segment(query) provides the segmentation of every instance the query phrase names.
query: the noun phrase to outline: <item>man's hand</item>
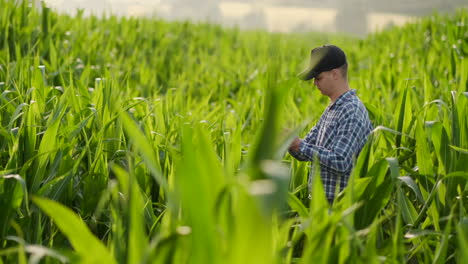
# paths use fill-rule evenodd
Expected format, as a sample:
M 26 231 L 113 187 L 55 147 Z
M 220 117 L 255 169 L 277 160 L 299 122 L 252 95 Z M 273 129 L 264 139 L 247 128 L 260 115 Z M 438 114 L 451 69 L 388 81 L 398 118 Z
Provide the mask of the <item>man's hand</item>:
M 301 139 L 297 137 L 292 141 L 292 142 L 289 147 L 288 150 L 294 152 L 299 152 L 300 148 Z

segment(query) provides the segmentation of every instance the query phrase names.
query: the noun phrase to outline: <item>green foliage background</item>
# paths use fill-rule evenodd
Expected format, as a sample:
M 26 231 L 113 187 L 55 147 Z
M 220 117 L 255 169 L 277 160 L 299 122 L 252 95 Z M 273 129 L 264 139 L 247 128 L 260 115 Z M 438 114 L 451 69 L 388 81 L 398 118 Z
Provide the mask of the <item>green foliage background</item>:
M 0 0 L 0 263 L 58 263 L 65 262 L 80 263 L 373 263 L 451 263 L 468 261 L 467 181 L 468 177 L 468 11 L 463 9 L 449 16 L 436 14 L 412 24 L 371 35 L 362 40 L 336 35 L 308 34 L 274 34 L 258 31 L 244 32 L 212 25 L 162 21 L 156 19 L 84 16 L 81 11 L 74 17 L 58 14 L 45 7 L 38 10 L 14 1 Z M 329 102 L 310 85 L 295 78 L 312 47 L 326 43 L 337 44 L 348 54 L 351 84 L 367 107 L 376 128 L 356 163 L 350 184 L 330 209 L 324 197 L 320 180 L 314 178 L 311 202 L 307 198 L 307 164 L 298 162 L 285 153 L 288 139 L 296 133 L 303 136 L 316 121 Z M 292 128 L 294 132 L 284 136 L 281 128 Z

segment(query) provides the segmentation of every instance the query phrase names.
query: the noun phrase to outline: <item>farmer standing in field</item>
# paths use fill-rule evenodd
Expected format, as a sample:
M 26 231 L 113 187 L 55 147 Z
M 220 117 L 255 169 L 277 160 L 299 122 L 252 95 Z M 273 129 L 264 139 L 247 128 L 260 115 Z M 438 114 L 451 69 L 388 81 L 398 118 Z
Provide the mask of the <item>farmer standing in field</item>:
M 343 190 L 347 185 L 354 161 L 366 142 L 368 136 L 373 128 L 368 116 L 366 108 L 357 96 L 355 90 L 350 89 L 347 77 L 347 70 L 348 66 L 345 53 L 335 45 L 325 45 L 312 49 L 309 66 L 299 74 L 299 78 L 306 80 L 314 79 L 314 85 L 320 90 L 322 94 L 330 98 L 331 102 L 325 110 L 318 122 L 303 139 L 296 137 L 290 145 L 288 150 L 291 155 L 301 161 L 313 161 L 317 156 L 320 166 L 320 174 L 324 187 L 326 196 L 330 204 L 333 203 L 336 193 Z M 309 178 L 309 192 L 311 185 L 312 169 Z

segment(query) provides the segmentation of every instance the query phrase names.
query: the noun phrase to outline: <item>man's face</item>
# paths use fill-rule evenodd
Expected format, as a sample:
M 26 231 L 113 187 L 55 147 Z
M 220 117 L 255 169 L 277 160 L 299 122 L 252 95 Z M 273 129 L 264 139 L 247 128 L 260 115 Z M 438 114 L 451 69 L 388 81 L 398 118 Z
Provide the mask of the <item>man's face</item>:
M 320 90 L 323 95 L 325 95 L 329 96 L 332 88 L 333 80 L 332 76 L 331 71 L 326 71 L 328 72 L 323 72 L 319 74 L 315 79 L 314 77 L 314 85 Z

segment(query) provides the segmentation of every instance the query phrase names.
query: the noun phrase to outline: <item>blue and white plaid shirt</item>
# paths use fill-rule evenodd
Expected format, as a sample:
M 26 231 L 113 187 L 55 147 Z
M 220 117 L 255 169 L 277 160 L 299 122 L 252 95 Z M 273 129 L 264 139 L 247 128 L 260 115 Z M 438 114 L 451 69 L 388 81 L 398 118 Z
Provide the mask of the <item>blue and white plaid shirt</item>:
M 356 90 L 350 90 L 343 94 L 333 103 L 327 107 L 318 122 L 301 142 L 298 152 L 290 151 L 290 154 L 297 159 L 303 161 L 312 161 L 316 155 L 320 164 L 320 174 L 328 201 L 332 203 L 335 196 L 335 186 L 340 185 L 340 191 L 346 187 L 354 161 L 365 144 L 368 136 L 373 128 L 368 116 L 368 112 L 363 104 L 356 95 Z M 313 167 L 310 171 L 309 182 L 309 188 L 310 188 L 314 170 Z

